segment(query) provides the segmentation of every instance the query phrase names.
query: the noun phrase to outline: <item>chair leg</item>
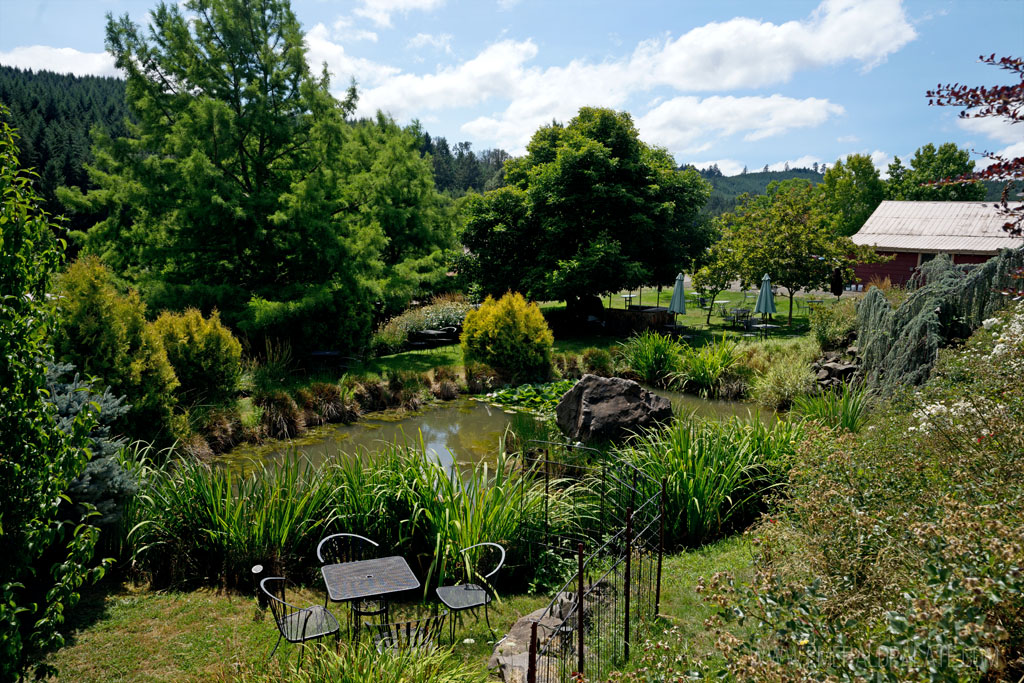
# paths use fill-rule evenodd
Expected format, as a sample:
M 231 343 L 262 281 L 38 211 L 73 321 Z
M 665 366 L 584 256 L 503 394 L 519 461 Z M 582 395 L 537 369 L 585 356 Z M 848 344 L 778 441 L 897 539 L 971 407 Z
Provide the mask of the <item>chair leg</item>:
M 493 633 L 493 629 L 489 622 L 489 617 L 488 604 L 486 601 L 484 605 L 485 619 L 489 631 Z
M 281 645 L 281 632 L 278 635 L 278 642 L 273 643 L 273 648 L 267 656 L 266 654 L 267 661 L 273 658 L 273 653 L 278 651 L 278 646 Z

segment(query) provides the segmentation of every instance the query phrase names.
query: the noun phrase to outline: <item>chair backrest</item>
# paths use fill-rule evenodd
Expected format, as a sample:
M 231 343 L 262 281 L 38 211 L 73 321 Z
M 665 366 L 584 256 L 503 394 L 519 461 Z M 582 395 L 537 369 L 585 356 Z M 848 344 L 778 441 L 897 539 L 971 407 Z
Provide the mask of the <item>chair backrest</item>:
M 445 620 L 449 614 L 449 610 L 442 610 L 437 614 L 418 619 L 392 623 L 374 624 L 368 623 L 364 624 L 373 634 L 378 651 L 410 649 L 428 649 L 437 645 L 440 634 L 443 630 Z
M 488 546 L 496 550 L 500 556 L 496 566 L 489 572 L 483 575 L 483 579 L 488 579 L 500 570 L 504 563 L 506 558 L 506 553 L 504 548 L 500 544 L 489 542 L 482 542 L 462 549 L 460 552 L 465 554 L 469 551 L 479 548 L 488 547 Z
M 269 598 L 268 602 L 276 623 L 280 626 L 283 621 L 289 616 L 300 609 L 287 601 L 287 593 L 289 581 L 283 577 L 266 577 L 260 581 L 260 587 L 262 592 Z
M 334 564 L 375 558 L 379 548 L 379 544 L 365 537 L 356 534 L 346 533 L 336 533 L 323 538 L 317 546 L 317 557 L 321 564 Z

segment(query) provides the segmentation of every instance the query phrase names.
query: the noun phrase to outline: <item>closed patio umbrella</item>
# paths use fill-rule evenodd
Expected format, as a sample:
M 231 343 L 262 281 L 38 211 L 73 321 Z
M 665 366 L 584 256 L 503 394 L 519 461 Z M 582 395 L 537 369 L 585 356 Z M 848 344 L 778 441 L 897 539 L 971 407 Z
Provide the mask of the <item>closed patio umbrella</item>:
M 769 324 L 766 320 L 767 316 L 775 314 L 776 310 L 774 299 L 771 288 L 771 282 L 767 273 L 763 277 L 754 312 L 762 314 L 762 321 L 759 327 L 764 338 L 768 337 Z
M 669 312 L 675 314 L 685 314 L 686 312 L 684 285 L 684 277 L 682 273 L 678 273 L 671 300 L 668 309 Z
M 771 282 L 768 274 L 764 274 L 761 285 L 754 312 L 763 314 L 763 316 L 776 314 L 776 308 L 773 295 L 771 289 Z

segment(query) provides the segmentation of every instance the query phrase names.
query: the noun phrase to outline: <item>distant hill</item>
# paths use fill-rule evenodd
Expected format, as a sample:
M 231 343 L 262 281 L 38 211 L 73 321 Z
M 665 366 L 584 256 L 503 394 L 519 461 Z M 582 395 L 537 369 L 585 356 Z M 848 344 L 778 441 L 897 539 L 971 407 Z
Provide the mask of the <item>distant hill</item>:
M 737 203 L 738 197 L 745 193 L 753 195 L 765 194 L 768 186 L 771 182 L 788 180 L 794 178 L 804 178 L 815 184 L 822 183 L 823 173 L 807 168 L 798 168 L 785 171 L 768 171 L 750 172 L 732 176 L 724 176 L 714 167 L 697 170 L 712 186 L 712 192 L 703 211 L 706 215 L 717 216 L 733 210 Z M 988 191 L 984 201 L 999 201 L 1004 183 L 996 181 L 983 181 Z
M 711 195 L 703 211 L 710 216 L 718 216 L 735 208 L 739 196 L 745 193 L 753 195 L 766 193 L 768 185 L 774 181 L 781 181 L 797 178 L 804 178 L 815 184 L 822 182 L 823 175 L 815 170 L 808 168 L 799 168 L 782 171 L 768 171 L 750 172 L 732 176 L 723 176 L 715 166 L 707 169 L 697 169 L 712 186 Z
M 125 82 L 119 79 L 27 70 L 0 65 L 0 101 L 10 109 L 10 125 L 17 129 L 20 164 L 24 167 L 34 169 L 39 175 L 37 190 L 43 198 L 44 208 L 52 214 L 62 214 L 66 211 L 55 198 L 55 189 L 61 185 L 87 187 L 89 183 L 83 164 L 92 162 L 90 128 L 97 126 L 114 136 L 126 135 L 125 122 L 129 115 L 125 100 Z M 75 223 L 86 219 L 72 216 L 71 229 L 82 229 Z

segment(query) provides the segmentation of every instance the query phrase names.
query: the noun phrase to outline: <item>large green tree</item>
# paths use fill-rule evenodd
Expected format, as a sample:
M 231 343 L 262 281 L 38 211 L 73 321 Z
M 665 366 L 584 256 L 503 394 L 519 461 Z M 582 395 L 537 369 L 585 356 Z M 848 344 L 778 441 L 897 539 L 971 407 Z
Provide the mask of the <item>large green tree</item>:
M 750 286 L 760 282 L 763 275 L 768 274 L 773 284 L 785 289 L 789 299 L 789 323 L 792 324 L 793 296 L 801 290 L 828 289 L 835 268 L 839 268 L 845 282 L 853 280 L 853 264 L 871 259 L 872 249 L 854 245 L 849 238 L 838 236 L 832 230 L 833 218 L 820 200 L 819 191 L 808 180 L 794 179 L 769 185 L 765 195 L 742 197 L 736 211 L 718 218 L 724 239 L 718 247 L 723 257 L 733 260 L 745 286 Z
M 907 168 L 897 156 L 888 167 L 888 178 L 885 184 L 885 198 L 892 200 L 927 201 L 982 201 L 986 195 L 987 190 L 981 182 L 958 184 L 934 185 L 928 184 L 967 175 L 973 171 L 974 163 L 967 150 L 958 148 L 955 143 L 947 142 L 936 148 L 931 142 L 917 149 Z
M 527 155 L 505 163 L 505 187 L 469 201 L 465 206 L 466 224 L 462 242 L 471 251 L 464 265 L 487 294 L 500 294 L 508 290 L 521 291 L 534 298 L 565 300 L 571 310 L 584 298 L 638 285 L 668 283 L 706 248 L 710 236 L 697 216 L 711 189 L 693 169 L 678 172 L 666 151 L 643 144 L 628 114 L 600 108 L 584 108 L 565 126 L 554 124 L 540 128 L 529 143 Z
M 376 291 L 390 313 L 400 311 L 412 297 L 440 283 L 445 277 L 450 253 L 457 244 L 451 200 L 438 194 L 435 188 L 430 161 L 420 154 L 421 134 L 417 125 L 404 129 L 379 112 L 376 119 L 358 122 L 349 128 L 340 167 L 344 178 L 341 188 L 347 205 L 353 208 L 349 217 L 362 234 L 383 235 L 383 240 L 375 258 L 379 263 L 374 282 Z
M 827 210 L 833 215 L 836 232 L 844 236 L 851 236 L 859 230 L 885 197 L 885 187 L 870 157 L 866 155 L 852 154 L 847 156 L 845 162 L 841 159 L 825 172 L 821 187 L 822 197 Z
M 54 406 L 47 402 L 46 361 L 53 358 L 48 342 L 55 318 L 46 288 L 60 260 L 62 246 L 54 239 L 47 215 L 39 208 L 40 199 L 32 190 L 33 179 L 19 170 L 14 134 L 6 122 L 7 110 L 0 105 L 0 547 L 4 548 L 0 568 L 0 680 L 14 680 L 40 662 L 44 653 L 64 643 L 60 630 L 65 609 L 75 604 L 83 580 L 101 575 L 103 569 L 92 561 L 98 531 L 72 509 L 66 494 L 72 481 L 82 473 L 90 456 L 84 446 L 94 420 L 91 407 L 75 417 L 66 434 L 57 426 Z
M 316 76 L 308 69 L 302 31 L 286 0 L 187 0 L 183 5 L 160 3 L 152 13 L 148 35 L 128 19 L 108 16 L 106 45 L 127 77 L 127 98 L 137 122 L 123 139 L 97 135 L 90 177 L 99 188 L 91 192 L 63 191 L 60 197 L 74 209 L 101 212 L 102 218 L 86 235 L 86 247 L 139 287 L 152 309 L 195 307 L 207 311 L 217 306 L 226 321 L 252 334 L 288 337 L 303 344 L 356 346 L 368 331 L 373 301 L 380 299 L 388 268 L 413 259 L 400 278 L 405 284 L 423 269 L 422 255 L 443 239 L 424 229 L 413 236 L 420 241 L 410 251 L 401 243 L 409 237 L 409 217 L 431 176 L 428 165 L 409 162 L 419 151 L 396 126 L 378 121 L 376 133 L 345 121 L 357 102 L 354 86 L 342 102 L 330 95 L 327 74 Z M 363 174 L 376 172 L 381 154 L 402 160 L 392 188 L 384 187 L 388 174 L 371 187 Z M 382 207 L 407 186 L 412 188 L 395 208 L 407 216 L 385 216 Z

